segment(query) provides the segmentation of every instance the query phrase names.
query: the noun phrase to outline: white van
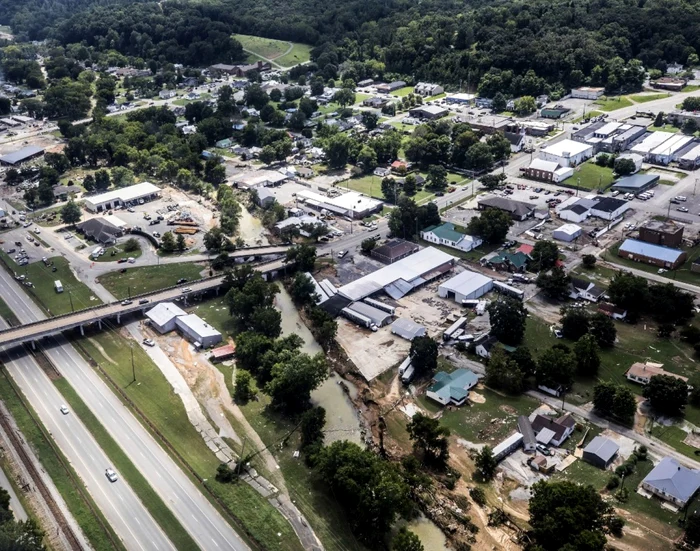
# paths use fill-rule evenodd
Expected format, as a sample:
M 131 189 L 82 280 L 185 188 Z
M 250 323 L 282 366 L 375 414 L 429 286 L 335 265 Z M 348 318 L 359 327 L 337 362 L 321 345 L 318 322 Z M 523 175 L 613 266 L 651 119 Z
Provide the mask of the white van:
M 56 280 L 54 283 L 54 286 L 56 293 L 62 293 L 64 289 L 60 280 Z
M 94 249 L 90 255 L 91 258 L 96 259 L 104 253 L 104 248 L 102 247 L 96 247 L 98 248 Z

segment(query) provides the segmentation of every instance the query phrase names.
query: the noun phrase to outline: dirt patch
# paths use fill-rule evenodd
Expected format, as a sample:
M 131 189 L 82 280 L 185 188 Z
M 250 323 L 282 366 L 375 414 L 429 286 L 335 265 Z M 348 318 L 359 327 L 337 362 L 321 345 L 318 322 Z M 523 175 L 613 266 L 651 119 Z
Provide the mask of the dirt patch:
M 480 404 L 486 402 L 486 400 L 484 396 L 472 390 L 472 391 L 469 392 L 469 399 L 471 402 Z
M 693 433 L 689 433 L 682 443 L 686 443 L 685 444 L 696 448 L 700 448 L 700 434 Z
M 506 413 L 510 415 L 515 415 L 517 414 L 517 410 L 511 406 L 503 404 L 504 405 L 499 406 L 499 409 L 505 413 Z

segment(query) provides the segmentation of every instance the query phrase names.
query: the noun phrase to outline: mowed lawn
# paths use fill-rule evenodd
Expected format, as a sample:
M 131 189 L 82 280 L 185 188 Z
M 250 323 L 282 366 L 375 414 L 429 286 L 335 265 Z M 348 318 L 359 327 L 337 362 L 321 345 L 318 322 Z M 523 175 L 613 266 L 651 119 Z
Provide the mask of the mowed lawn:
M 593 162 L 585 162 L 574 170 L 574 175 L 564 181 L 568 185 L 580 186 L 582 188 L 591 190 L 600 188 L 605 189 L 611 185 L 614 179 L 612 168 L 598 166 Z
M 668 93 L 651 93 L 647 94 L 638 94 L 629 96 L 629 98 L 636 103 L 644 103 L 661 99 L 669 97 L 672 94 Z
M 185 278 L 191 281 L 203 278 L 202 273 L 206 268 L 197 264 L 184 262 L 172 264 L 162 264 L 158 266 L 128 267 L 126 273 L 121 273 L 119 269 L 99 277 L 99 281 L 117 300 L 173 286 L 177 284 L 178 279 Z
M 610 112 L 619 109 L 632 106 L 634 104 L 631 100 L 624 96 L 608 97 L 604 96 L 595 101 L 595 104 L 599 110 L 606 112 Z
M 285 67 L 290 67 L 310 61 L 310 56 L 311 46 L 303 44 L 271 39 L 249 35 L 235 34 L 234 38 L 240 42 L 244 49 L 261 58 L 272 60 Z

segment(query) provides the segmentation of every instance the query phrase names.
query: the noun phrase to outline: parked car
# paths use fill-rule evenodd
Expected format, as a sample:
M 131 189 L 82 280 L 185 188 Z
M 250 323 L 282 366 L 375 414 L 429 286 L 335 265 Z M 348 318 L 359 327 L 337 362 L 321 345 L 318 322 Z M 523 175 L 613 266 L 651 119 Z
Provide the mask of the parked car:
M 339 259 L 341 259 L 348 254 L 346 250 L 343 250 L 339 252 L 337 256 L 338 256 Z
M 126 299 L 128 300 L 123 300 L 121 303 L 122 306 L 127 306 L 133 303 L 133 301 Z
M 543 455 L 547 456 L 551 456 L 554 454 L 553 453 L 548 447 L 541 444 L 537 444 L 537 450 L 541 452 Z
M 560 329 L 556 329 L 553 331 L 556 338 L 559 339 L 563 338 L 563 334 Z
M 677 210 L 677 211 L 685 213 L 689 212 L 689 209 L 685 207 L 679 207 L 675 209 Z
M 143 299 L 139 300 L 139 303 L 140 305 L 149 303 L 149 299 Z

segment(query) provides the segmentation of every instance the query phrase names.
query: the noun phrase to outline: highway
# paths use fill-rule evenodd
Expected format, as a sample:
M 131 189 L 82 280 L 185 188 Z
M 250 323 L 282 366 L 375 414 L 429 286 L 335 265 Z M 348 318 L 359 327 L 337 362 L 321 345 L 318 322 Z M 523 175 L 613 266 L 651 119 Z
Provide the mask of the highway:
M 111 526 L 127 548 L 147 550 L 153 549 L 164 550 L 175 548 L 146 509 L 126 481 L 121 478 L 113 484 L 105 477 L 105 469 L 112 466 L 109 459 L 77 416 L 71 413 L 64 415 L 58 409 L 65 401 L 41 367 L 19 347 L 7 352 L 2 351 L 2 360 L 8 372 L 22 391 L 40 419 L 82 480 L 87 489 Z M 0 327 L 7 327 L 6 321 L 0 319 Z
M 202 549 L 242 551 L 250 549 L 199 489 L 120 401 L 114 393 L 65 338 L 59 336 L 51 339 L 52 345 L 45 348 L 45 354 L 72 386 L 114 439 L 173 512 L 177 519 Z M 44 318 L 43 313 L 34 304 L 6 271 L 0 269 L 0 286 L 3 290 L 3 298 L 22 324 Z M 42 396 L 32 393 L 32 404 L 39 409 L 57 408 L 58 397 Z M 26 366 L 22 371 L 27 376 L 44 374 L 38 366 Z M 99 469 L 98 476 L 104 477 L 104 469 Z M 41 419 L 52 427 L 52 421 Z

